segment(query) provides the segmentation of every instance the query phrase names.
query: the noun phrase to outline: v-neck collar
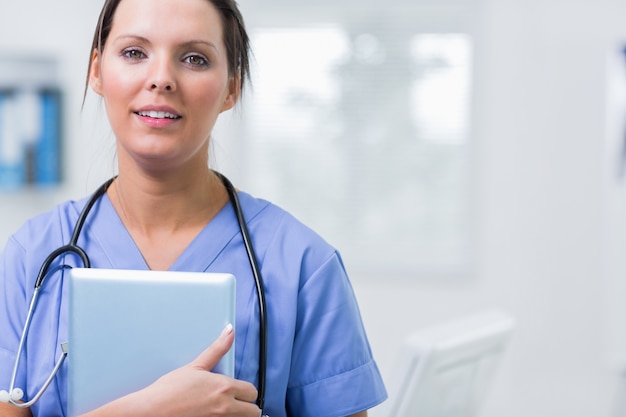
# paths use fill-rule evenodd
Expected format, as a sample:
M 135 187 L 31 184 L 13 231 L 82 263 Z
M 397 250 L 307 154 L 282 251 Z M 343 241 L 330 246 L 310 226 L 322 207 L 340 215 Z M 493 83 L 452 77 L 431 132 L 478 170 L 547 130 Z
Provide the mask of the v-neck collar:
M 93 210 L 98 212 L 90 226 L 100 244 L 105 257 L 110 263 L 110 268 L 143 270 L 149 269 L 139 249 L 114 208 L 107 194 L 104 194 L 99 203 Z M 234 211 L 229 201 L 199 233 L 171 266 L 169 270 L 184 271 L 207 271 L 228 243 L 239 233 L 239 229 Z M 248 221 L 258 213 L 260 206 L 251 213 L 247 213 L 246 220 Z M 244 193 L 239 192 L 239 196 L 249 204 L 251 197 Z

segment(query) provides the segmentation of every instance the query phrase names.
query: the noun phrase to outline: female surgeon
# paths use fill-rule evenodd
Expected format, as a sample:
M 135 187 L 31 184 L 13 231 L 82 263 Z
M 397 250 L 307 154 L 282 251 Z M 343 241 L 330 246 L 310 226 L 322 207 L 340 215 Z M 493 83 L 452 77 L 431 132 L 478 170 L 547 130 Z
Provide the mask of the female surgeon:
M 93 206 L 78 241 L 96 268 L 172 270 L 231 272 L 237 277 L 237 306 L 235 331 L 228 325 L 220 337 L 188 365 L 168 373 L 146 387 L 89 412 L 88 416 L 260 416 L 257 398 L 259 322 L 254 280 L 226 187 L 209 165 L 209 141 L 218 115 L 234 107 L 249 76 L 248 39 L 241 15 L 234 0 L 106 0 L 95 32 L 88 73 L 88 84 L 103 100 L 116 141 L 119 174 Z M 239 190 L 239 197 L 263 277 L 267 304 L 267 388 L 263 413 L 271 416 L 363 416 L 387 396 L 369 346 L 355 298 L 338 252 L 288 213 L 273 205 Z M 65 202 L 51 211 L 31 219 L 9 238 L 0 260 L 0 389 L 8 389 L 36 277 L 47 254 L 66 244 L 87 199 Z M 81 266 L 79 258 L 71 253 L 55 259 L 47 273 L 18 368 L 15 386 L 23 388 L 26 402 L 42 387 L 60 353 L 59 343 L 67 340 L 67 266 Z M 65 363 L 40 399 L 30 407 L 19 408 L 9 403 L 0 403 L 0 416 L 67 416 L 67 371 Z M 209 372 L 230 347 L 235 337 L 235 379 Z

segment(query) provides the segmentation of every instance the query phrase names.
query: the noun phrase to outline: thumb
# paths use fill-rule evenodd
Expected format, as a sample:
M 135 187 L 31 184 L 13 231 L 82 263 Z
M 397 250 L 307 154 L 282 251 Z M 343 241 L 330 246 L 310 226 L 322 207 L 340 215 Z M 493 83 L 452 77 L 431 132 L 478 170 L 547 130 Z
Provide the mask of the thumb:
M 189 365 L 208 371 L 211 371 L 217 364 L 222 357 L 228 352 L 232 345 L 234 340 L 234 333 L 232 324 L 228 324 L 224 329 L 219 337 L 206 349 L 195 358 Z

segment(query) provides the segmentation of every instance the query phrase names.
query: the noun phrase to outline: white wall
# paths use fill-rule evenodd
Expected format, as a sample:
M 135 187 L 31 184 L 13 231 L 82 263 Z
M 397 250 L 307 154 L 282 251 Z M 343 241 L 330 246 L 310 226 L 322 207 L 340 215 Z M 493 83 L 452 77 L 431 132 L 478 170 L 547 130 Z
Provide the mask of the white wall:
M 514 313 L 519 325 L 484 414 L 491 417 L 609 416 L 617 387 L 616 364 L 610 360 L 615 354 L 615 346 L 608 343 L 616 336 L 608 320 L 607 295 L 613 283 L 606 281 L 604 237 L 604 195 L 605 64 L 609 46 L 616 40 L 626 38 L 625 3 L 598 1 L 493 0 L 485 3 L 478 67 L 477 109 L 478 231 L 477 281 L 465 286 L 387 285 L 383 280 L 357 284 L 369 328 L 384 371 L 392 366 L 394 345 L 388 342 L 400 337 L 404 330 L 495 304 Z
M 509 310 L 517 317 L 518 327 L 485 410 L 484 417 L 609 417 L 617 385 L 616 344 L 619 320 L 608 316 L 615 308 L 614 282 L 606 277 L 617 275 L 605 257 L 605 211 L 605 94 L 606 54 L 613 41 L 626 38 L 626 3 L 609 0 L 485 0 L 480 17 L 481 42 L 477 51 L 476 126 L 476 197 L 477 253 L 475 279 L 462 283 L 440 283 L 402 279 L 353 277 L 374 351 L 385 377 L 390 375 L 398 342 L 406 331 L 494 305 Z M 62 56 L 62 80 L 66 92 L 68 181 L 62 188 L 41 194 L 26 192 L 1 196 L 0 236 L 2 240 L 25 219 L 62 199 L 83 196 L 106 175 L 109 153 L 102 157 L 97 154 L 105 148 L 103 130 L 90 109 L 81 119 L 79 113 L 90 38 L 101 1 L 67 0 L 56 2 L 33 0 L 13 3 L 0 14 L 0 50 L 53 52 Z
M 0 14 L 0 55 L 39 54 L 45 56 L 53 56 L 59 59 L 59 82 L 63 91 L 64 117 L 63 124 L 64 142 L 63 186 L 44 190 L 27 190 L 0 194 L 0 237 L 2 241 L 21 224 L 24 219 L 51 207 L 61 200 L 80 197 L 90 192 L 110 170 L 109 146 L 105 144 L 106 129 L 102 128 L 101 117 L 95 115 L 99 105 L 88 105 L 93 101 L 89 99 L 85 111 L 81 111 L 82 97 L 92 35 L 101 5 L 101 1 L 63 0 L 56 2 L 30 0 L 21 2 L 1 2 L 3 10 Z

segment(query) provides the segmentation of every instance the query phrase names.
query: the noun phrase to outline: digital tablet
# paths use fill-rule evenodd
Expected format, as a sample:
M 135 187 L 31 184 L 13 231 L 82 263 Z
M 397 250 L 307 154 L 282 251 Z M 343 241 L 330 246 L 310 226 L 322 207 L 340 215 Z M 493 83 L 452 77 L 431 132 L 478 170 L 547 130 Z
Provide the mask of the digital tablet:
M 149 385 L 161 376 L 192 361 L 218 337 L 227 324 L 235 325 L 235 277 L 229 274 L 164 271 L 144 271 L 80 268 L 74 268 L 69 272 L 68 383 L 68 410 L 71 417 L 87 412 L 115 399 Z M 234 376 L 234 345 L 213 371 Z

